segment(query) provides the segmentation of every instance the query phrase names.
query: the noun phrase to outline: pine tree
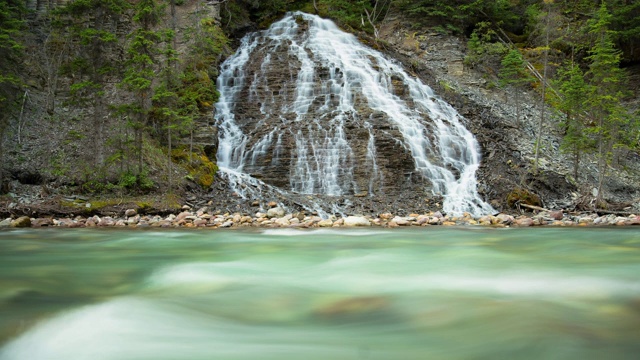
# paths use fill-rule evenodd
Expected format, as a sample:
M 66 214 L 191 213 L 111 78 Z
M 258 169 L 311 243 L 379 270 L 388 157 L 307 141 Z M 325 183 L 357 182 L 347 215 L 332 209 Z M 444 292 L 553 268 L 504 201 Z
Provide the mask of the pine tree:
M 572 61 L 558 70 L 558 76 L 555 82 L 556 87 L 559 93 L 560 97 L 556 103 L 557 108 L 565 115 L 563 124 L 564 130 L 564 135 L 561 146 L 561 150 L 572 154 L 574 158 L 574 180 L 578 182 L 579 174 L 579 164 L 582 153 L 590 149 L 593 145 L 586 133 L 584 114 L 584 107 L 587 96 L 587 85 L 584 78 L 584 74 L 578 65 Z
M 20 59 L 22 47 L 21 38 L 22 31 L 24 26 L 23 15 L 25 13 L 24 2 L 12 0 L 0 0 L 0 194 L 7 190 L 3 184 L 4 175 L 3 171 L 4 157 L 2 145 L 4 136 L 4 132 L 8 124 L 10 111 L 9 111 L 21 82 L 20 77 Z
M 96 167 L 101 168 L 104 164 L 105 158 L 104 151 L 106 114 L 107 106 L 104 95 L 109 78 L 117 75 L 120 67 L 119 58 L 114 55 L 119 53 L 121 44 L 117 34 L 121 16 L 130 5 L 124 0 L 73 0 L 60 10 L 61 20 L 58 25 L 67 30 L 73 43 L 77 44 L 71 62 L 66 65 L 66 71 L 74 77 L 74 81 L 70 88 L 72 95 L 78 105 L 88 105 L 93 111 L 93 124 L 92 135 L 95 148 L 92 158 Z
M 622 53 L 616 49 L 614 42 L 614 32 L 609 29 L 611 16 L 604 2 L 588 24 L 588 32 L 594 39 L 593 47 L 589 51 L 589 55 L 586 59 L 590 62 L 589 69 L 586 74 L 589 82 L 587 89 L 587 98 L 585 104 L 588 110 L 593 125 L 589 130 L 594 137 L 597 145 L 598 171 L 598 186 L 596 206 L 604 206 L 603 197 L 603 186 L 606 173 L 611 160 L 614 148 L 621 145 L 622 133 L 629 129 L 629 117 L 622 105 L 625 73 L 619 66 Z
M 134 129 L 138 166 L 137 175 L 141 176 L 143 172 L 143 134 L 149 123 L 149 115 L 152 103 L 153 93 L 153 82 L 155 78 L 154 67 L 157 63 L 157 57 L 159 53 L 159 44 L 162 40 L 161 34 L 153 28 L 159 23 L 161 16 L 161 9 L 154 0 L 140 0 L 136 6 L 133 20 L 139 25 L 130 36 L 130 43 L 127 51 L 128 57 L 125 75 L 122 83 L 133 95 L 135 100 L 127 107 L 131 116 L 130 125 Z
M 532 80 L 526 69 L 524 60 L 520 52 L 516 49 L 511 49 L 504 57 L 501 62 L 501 68 L 498 75 L 500 79 L 500 85 L 503 87 L 514 87 L 512 93 L 514 97 L 516 108 L 516 119 L 519 124 L 521 121 L 521 112 L 520 95 L 521 89 L 519 89 L 520 86 L 529 82 Z

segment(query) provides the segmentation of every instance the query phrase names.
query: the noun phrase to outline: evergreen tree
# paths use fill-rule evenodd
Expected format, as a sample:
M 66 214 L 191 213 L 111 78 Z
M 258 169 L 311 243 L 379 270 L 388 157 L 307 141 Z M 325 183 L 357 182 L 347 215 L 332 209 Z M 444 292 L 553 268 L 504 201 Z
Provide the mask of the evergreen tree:
M 572 154 L 574 158 L 574 180 L 578 182 L 579 174 L 579 164 L 582 153 L 592 148 L 593 144 L 590 140 L 585 130 L 584 109 L 585 102 L 587 98 L 587 85 L 584 78 L 584 74 L 578 65 L 572 61 L 558 70 L 558 77 L 554 83 L 558 90 L 560 97 L 556 103 L 557 108 L 565 115 L 563 123 L 564 131 L 564 135 L 561 146 L 561 150 Z
M 588 33 L 594 38 L 594 43 L 586 59 L 590 62 L 589 69 L 586 74 L 588 79 L 587 98 L 584 105 L 588 110 L 593 126 L 588 129 L 594 137 L 597 144 L 598 171 L 598 187 L 596 205 L 603 206 L 603 185 L 606 173 L 612 157 L 612 150 L 622 144 L 623 136 L 621 136 L 624 131 L 638 131 L 629 127 L 629 117 L 622 105 L 625 73 L 619 66 L 622 53 L 614 45 L 614 33 L 610 28 L 611 16 L 604 2 L 588 24 Z
M 105 124 L 108 120 L 106 115 L 107 105 L 105 101 L 105 91 L 109 78 L 117 75 L 120 67 L 118 56 L 121 44 L 118 38 L 118 28 L 122 15 L 130 5 L 124 0 L 75 0 L 59 10 L 61 17 L 58 26 L 66 29 L 71 37 L 71 42 L 76 44 L 71 62 L 66 65 L 66 73 L 72 76 L 73 82 L 70 89 L 76 104 L 81 105 L 87 105 L 92 108 L 93 127 L 92 134 L 95 151 L 92 157 L 95 166 L 101 168 L 104 163 Z
M 3 166 L 4 162 L 3 144 L 4 134 L 9 121 L 9 111 L 21 82 L 20 77 L 21 70 L 20 59 L 22 47 L 20 40 L 24 25 L 23 16 L 25 12 L 24 6 L 24 2 L 12 0 L 0 0 L 0 194 L 5 192 Z
M 159 44 L 162 40 L 161 34 L 154 29 L 161 19 L 162 10 L 154 0 L 140 0 L 136 6 L 133 19 L 139 26 L 131 33 L 129 47 L 127 51 L 128 57 L 126 65 L 125 76 L 122 83 L 134 96 L 134 101 L 128 105 L 128 111 L 131 116 L 130 125 L 134 130 L 135 135 L 136 155 L 138 162 L 137 176 L 143 175 L 143 134 L 149 124 L 149 115 L 152 103 L 153 93 L 153 83 L 155 76 L 154 70 L 159 52 Z
M 503 87 L 513 87 L 512 93 L 514 97 L 516 108 L 516 119 L 519 124 L 521 121 L 521 114 L 520 93 L 521 91 L 520 86 L 529 82 L 532 80 L 527 71 L 524 60 L 519 50 L 515 49 L 511 49 L 504 57 L 501 62 L 501 68 L 498 75 L 500 79 L 500 85 Z

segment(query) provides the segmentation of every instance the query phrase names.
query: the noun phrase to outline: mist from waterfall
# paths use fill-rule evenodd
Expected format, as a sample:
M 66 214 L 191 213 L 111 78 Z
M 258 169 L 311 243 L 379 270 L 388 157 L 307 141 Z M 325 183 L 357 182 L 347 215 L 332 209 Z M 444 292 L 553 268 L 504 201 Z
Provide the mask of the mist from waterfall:
M 239 196 L 253 198 L 262 196 L 263 191 L 285 196 L 290 193 L 342 196 L 365 192 L 372 196 L 379 192 L 385 179 L 381 157 L 394 156 L 376 149 L 379 135 L 390 136 L 387 127 L 400 134 L 394 139 L 413 160 L 415 173 L 426 178 L 432 194 L 444 196 L 443 212 L 458 215 L 468 212 L 476 216 L 493 212 L 492 208 L 479 197 L 475 175 L 480 163 L 479 147 L 474 137 L 461 122 L 461 116 L 426 85 L 403 70 L 401 65 L 387 58 L 379 52 L 362 44 L 352 35 L 341 31 L 333 22 L 310 14 L 297 12 L 289 14 L 266 30 L 245 36 L 237 52 L 223 63 L 217 86 L 220 96 L 215 115 L 219 136 L 217 159 L 221 174 L 227 178 Z M 257 179 L 258 175 L 274 167 L 286 170 L 287 180 L 278 179 L 278 185 Z M 353 141 L 354 123 L 358 124 L 357 131 L 363 131 L 364 149 L 357 148 Z M 316 210 L 334 212 L 320 203 L 313 203 L 310 207 Z M 259 65 L 248 65 L 259 53 L 264 57 Z M 381 130 L 376 122 L 383 118 L 389 125 Z M 259 109 L 256 115 L 248 115 L 247 107 Z M 271 72 L 274 67 L 281 72 L 275 77 Z M 278 64 L 287 64 L 287 70 Z

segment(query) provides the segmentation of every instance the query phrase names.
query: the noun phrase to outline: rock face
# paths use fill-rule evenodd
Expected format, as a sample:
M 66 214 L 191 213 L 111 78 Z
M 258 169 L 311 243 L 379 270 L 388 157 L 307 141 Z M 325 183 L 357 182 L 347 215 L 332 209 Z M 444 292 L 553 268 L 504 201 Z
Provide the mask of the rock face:
M 216 108 L 216 123 L 219 129 L 218 164 L 240 197 L 255 199 L 263 194 L 263 187 L 272 187 L 297 194 L 312 194 L 318 197 L 356 197 L 362 199 L 374 196 L 397 198 L 406 193 L 429 197 L 444 196 L 444 211 L 458 213 L 468 211 L 475 214 L 491 212 L 491 207 L 480 199 L 476 192 L 475 175 L 479 160 L 478 147 L 472 135 L 464 128 L 456 111 L 434 94 L 430 88 L 376 51 L 362 45 L 352 35 L 342 32 L 331 22 L 312 15 L 297 13 L 273 24 L 270 29 L 245 37 L 238 52 L 223 64 L 218 84 L 221 96 Z M 298 202 L 310 203 L 310 199 L 302 197 Z

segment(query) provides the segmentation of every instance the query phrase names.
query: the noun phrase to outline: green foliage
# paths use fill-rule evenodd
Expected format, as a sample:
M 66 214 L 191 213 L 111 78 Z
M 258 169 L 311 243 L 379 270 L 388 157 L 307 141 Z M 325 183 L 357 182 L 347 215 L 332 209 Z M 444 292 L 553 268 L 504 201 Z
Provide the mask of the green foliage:
M 501 60 L 508 52 L 508 48 L 502 43 L 497 40 L 497 34 L 492 28 L 490 23 L 486 22 L 482 22 L 477 24 L 467 44 L 469 49 L 467 56 L 465 58 L 465 63 L 472 66 L 481 65 L 490 72 L 495 73 L 500 68 Z
M 15 89 L 21 84 L 20 75 L 21 71 L 20 62 L 23 46 L 21 40 L 25 24 L 23 16 L 26 13 L 23 1 L 7 0 L 0 0 L 0 130 L 2 130 L 7 108 L 15 94 Z
M 511 48 L 503 58 L 501 62 L 501 68 L 499 73 L 500 85 L 504 87 L 511 85 L 517 86 L 532 81 L 531 77 L 525 66 L 525 62 L 519 50 Z

